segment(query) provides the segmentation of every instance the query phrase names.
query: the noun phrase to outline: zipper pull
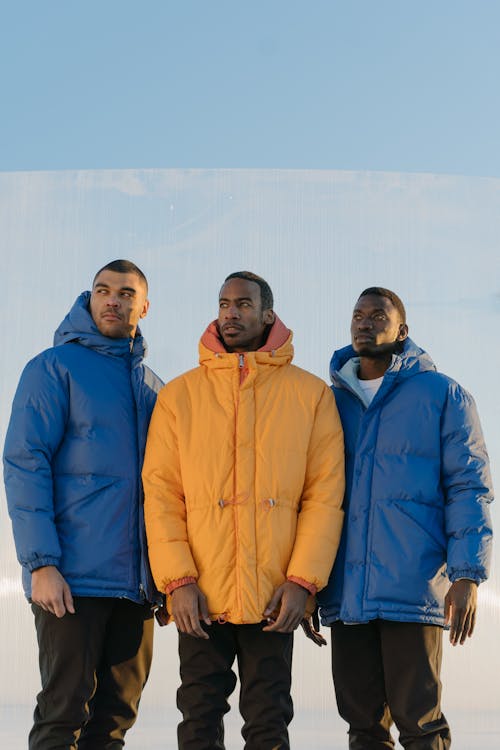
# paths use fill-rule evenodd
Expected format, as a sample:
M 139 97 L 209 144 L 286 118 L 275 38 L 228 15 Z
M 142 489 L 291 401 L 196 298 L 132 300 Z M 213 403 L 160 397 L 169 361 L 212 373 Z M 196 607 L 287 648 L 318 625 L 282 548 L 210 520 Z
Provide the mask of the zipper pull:
M 239 368 L 242 369 L 244 368 L 244 355 L 245 354 L 241 353 L 239 355 Z

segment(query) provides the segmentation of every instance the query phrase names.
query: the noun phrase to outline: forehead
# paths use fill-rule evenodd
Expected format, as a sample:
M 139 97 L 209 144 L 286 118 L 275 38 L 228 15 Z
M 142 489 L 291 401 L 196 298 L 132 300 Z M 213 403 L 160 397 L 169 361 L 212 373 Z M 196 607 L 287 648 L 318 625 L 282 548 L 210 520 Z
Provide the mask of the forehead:
M 109 270 L 103 270 L 96 277 L 93 284 L 93 288 L 100 286 L 105 286 L 115 290 L 124 289 L 124 288 L 133 289 L 138 292 L 140 291 L 146 293 L 146 286 L 143 280 L 135 273 L 122 273 Z
M 390 299 L 384 296 L 372 294 L 374 295 L 366 295 L 359 298 L 355 304 L 353 312 L 360 311 L 366 314 L 370 314 L 378 311 L 382 311 L 389 315 L 399 315 L 397 309 L 393 304 Z
M 245 298 L 250 299 L 253 301 L 260 301 L 261 296 L 260 287 L 256 282 L 245 279 L 237 278 L 233 278 L 224 283 L 219 294 L 219 299 L 240 299 Z

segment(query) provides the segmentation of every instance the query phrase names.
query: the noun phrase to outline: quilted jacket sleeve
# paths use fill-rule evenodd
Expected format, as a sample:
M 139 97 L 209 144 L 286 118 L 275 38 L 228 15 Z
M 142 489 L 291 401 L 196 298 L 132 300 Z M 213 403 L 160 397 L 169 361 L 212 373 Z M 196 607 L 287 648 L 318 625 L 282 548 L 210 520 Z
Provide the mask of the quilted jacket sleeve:
M 458 578 L 471 578 L 479 583 L 487 578 L 490 563 L 492 532 L 489 505 L 493 497 L 488 457 L 475 404 L 471 396 L 456 383 L 451 382 L 442 420 L 441 446 L 442 450 L 442 484 L 445 494 L 445 520 L 448 539 L 447 562 L 448 576 L 452 582 Z
M 197 579 L 198 573 L 193 559 L 188 541 L 186 519 L 186 508 L 184 500 L 179 453 L 176 432 L 176 418 L 169 402 L 172 387 L 166 386 L 160 393 L 154 409 L 149 429 L 143 471 L 143 480 L 145 496 L 145 519 L 150 565 L 156 585 L 162 593 L 172 590 L 170 585 L 185 579 Z
M 46 565 L 58 565 L 61 553 L 54 517 L 52 460 L 64 435 L 68 406 L 66 387 L 49 358 L 40 355 L 27 365 L 21 377 L 15 396 L 4 448 L 4 475 L 9 512 L 12 520 L 15 543 L 19 562 L 30 571 Z
M 317 406 L 308 452 L 306 476 L 302 495 L 295 542 L 287 573 L 288 579 L 301 580 L 312 584 L 318 591 L 326 585 L 333 565 L 339 544 L 343 521 L 342 505 L 345 485 L 344 474 L 344 446 L 343 433 L 334 397 L 330 389 L 326 385 Z

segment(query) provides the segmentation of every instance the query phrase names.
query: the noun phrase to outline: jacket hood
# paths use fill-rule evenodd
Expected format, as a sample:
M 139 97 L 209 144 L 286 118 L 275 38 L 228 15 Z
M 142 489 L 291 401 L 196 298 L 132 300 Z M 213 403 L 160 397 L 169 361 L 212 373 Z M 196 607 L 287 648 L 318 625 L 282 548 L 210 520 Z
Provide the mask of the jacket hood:
M 124 338 L 113 338 L 105 336 L 99 331 L 89 311 L 90 294 L 89 290 L 81 293 L 68 313 L 56 330 L 54 336 L 54 346 L 70 343 L 77 343 L 109 356 L 123 356 L 132 352 L 135 358 L 145 358 L 147 351 L 147 347 L 138 326 L 134 339 Z M 131 349 L 131 341 L 133 341 L 133 346 Z
M 393 361 L 387 371 L 404 378 L 411 377 L 418 374 L 429 371 L 435 371 L 436 367 L 430 355 L 424 350 L 414 343 L 412 339 L 408 338 L 404 342 L 402 352 L 393 356 Z M 330 376 L 331 380 L 334 385 L 340 385 L 338 376 L 339 372 L 346 364 L 350 360 L 355 360 L 360 359 L 351 344 L 334 352 L 330 364 Z
M 254 353 L 259 361 L 272 359 L 274 364 L 286 364 L 292 360 L 294 352 L 292 342 L 293 334 L 276 315 L 275 321 L 271 327 L 265 344 Z M 222 354 L 232 358 L 232 353 L 228 353 L 219 332 L 217 321 L 213 320 L 209 325 L 201 337 L 199 348 L 200 364 L 205 364 L 214 358 L 223 359 Z

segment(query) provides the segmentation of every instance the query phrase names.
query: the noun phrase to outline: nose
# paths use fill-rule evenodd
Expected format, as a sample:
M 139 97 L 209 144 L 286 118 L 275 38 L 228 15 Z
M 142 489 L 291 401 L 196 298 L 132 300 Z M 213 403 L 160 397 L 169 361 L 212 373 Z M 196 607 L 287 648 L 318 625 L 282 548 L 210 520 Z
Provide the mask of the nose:
M 106 302 L 107 306 L 115 308 L 119 306 L 119 301 L 118 297 L 114 295 L 110 295 L 107 299 Z
M 237 306 L 235 305 L 228 305 L 228 306 L 225 310 L 225 317 L 226 319 L 230 319 L 239 318 L 239 311 Z
M 358 330 L 370 330 L 372 327 L 372 322 L 370 318 L 368 317 L 363 317 L 358 320 L 357 323 Z

